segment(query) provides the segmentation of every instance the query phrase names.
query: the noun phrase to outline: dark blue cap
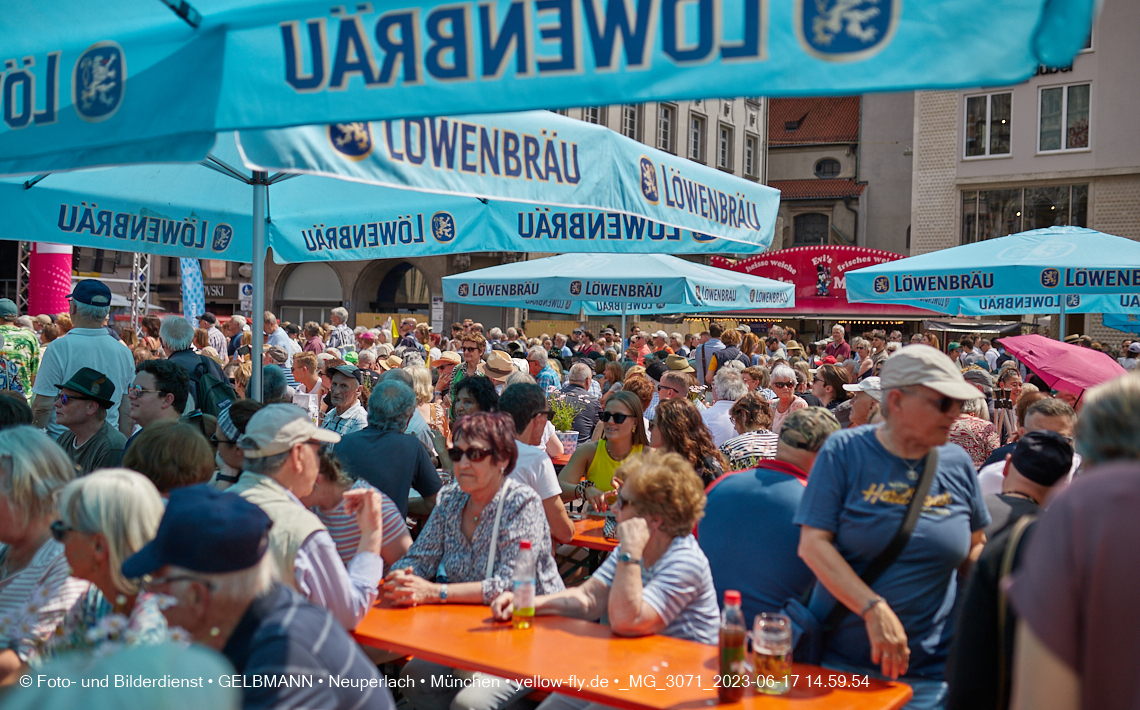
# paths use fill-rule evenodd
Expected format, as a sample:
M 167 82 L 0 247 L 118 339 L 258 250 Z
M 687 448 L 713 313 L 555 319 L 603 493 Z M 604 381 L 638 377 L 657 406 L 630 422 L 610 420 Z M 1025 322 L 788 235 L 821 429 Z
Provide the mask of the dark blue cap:
M 152 573 L 166 565 L 174 565 L 191 571 L 203 573 L 225 573 L 251 568 L 262 558 L 268 548 L 268 532 L 273 522 L 260 508 L 236 494 L 219 491 L 208 483 L 173 489 L 155 538 L 122 564 L 122 574 L 128 578 L 138 578 Z
M 1029 432 L 1021 437 L 1012 453 L 1010 461 L 1021 475 L 1042 486 L 1051 487 L 1070 472 L 1073 459 L 1073 448 L 1068 439 L 1053 431 L 1042 430 Z
M 66 297 L 81 303 L 98 307 L 108 307 L 111 303 L 111 293 L 108 287 L 100 281 L 93 279 L 86 279 L 76 283 L 71 294 Z

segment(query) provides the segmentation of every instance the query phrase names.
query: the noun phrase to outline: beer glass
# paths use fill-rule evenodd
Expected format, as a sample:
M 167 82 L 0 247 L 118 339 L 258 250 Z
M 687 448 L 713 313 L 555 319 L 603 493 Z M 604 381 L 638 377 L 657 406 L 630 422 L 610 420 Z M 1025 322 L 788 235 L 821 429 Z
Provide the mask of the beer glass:
M 787 693 L 790 689 L 789 684 L 792 667 L 792 629 L 791 620 L 785 614 L 771 613 L 761 613 L 755 617 L 752 639 L 753 645 L 753 663 L 756 676 L 756 688 L 758 692 L 776 695 Z

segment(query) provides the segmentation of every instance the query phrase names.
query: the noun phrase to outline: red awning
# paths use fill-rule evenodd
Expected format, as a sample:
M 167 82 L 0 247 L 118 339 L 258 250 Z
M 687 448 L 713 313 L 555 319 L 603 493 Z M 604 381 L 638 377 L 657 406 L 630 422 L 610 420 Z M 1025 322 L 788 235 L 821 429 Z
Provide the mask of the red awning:
M 791 309 L 764 309 L 753 311 L 734 312 L 734 315 L 746 315 L 807 318 L 822 317 L 833 319 L 842 317 L 883 318 L 895 317 L 915 319 L 937 317 L 943 314 L 907 306 L 849 302 L 846 297 L 845 279 L 847 271 L 905 258 L 896 253 L 862 247 L 829 245 L 795 247 L 755 256 L 733 263 L 721 257 L 713 256 L 711 263 L 716 267 L 795 284 L 796 306 Z

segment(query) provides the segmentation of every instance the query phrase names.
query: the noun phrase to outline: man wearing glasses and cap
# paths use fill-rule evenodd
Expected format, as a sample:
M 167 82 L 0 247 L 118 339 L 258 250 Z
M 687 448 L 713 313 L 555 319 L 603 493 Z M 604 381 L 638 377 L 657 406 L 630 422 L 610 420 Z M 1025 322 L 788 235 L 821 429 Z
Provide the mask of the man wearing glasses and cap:
M 107 421 L 107 413 L 114 405 L 115 386 L 105 375 L 91 368 L 82 368 L 66 382 L 59 385 L 54 407 L 56 422 L 69 430 L 56 440 L 76 465 L 78 475 L 84 475 L 96 469 L 117 467 L 122 458 L 127 438 Z

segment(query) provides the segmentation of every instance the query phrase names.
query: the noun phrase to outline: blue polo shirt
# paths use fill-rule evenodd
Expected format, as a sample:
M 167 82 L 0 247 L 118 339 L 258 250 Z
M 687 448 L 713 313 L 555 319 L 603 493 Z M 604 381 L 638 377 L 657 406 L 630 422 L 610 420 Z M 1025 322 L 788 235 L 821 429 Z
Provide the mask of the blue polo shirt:
M 741 591 L 744 616 L 750 626 L 756 614 L 779 612 L 790 597 L 801 597 L 815 581 L 814 575 L 797 554 L 800 530 L 792 521 L 804 494 L 807 474 L 797 467 L 782 461 L 766 460 L 754 468 L 726 474 L 712 483 L 708 489 L 705 515 L 698 525 L 699 543 L 709 561 L 718 600 L 723 599 L 725 590 L 733 589 Z
M 960 446 L 949 444 L 938 447 L 939 462 L 926 502 L 910 540 L 894 563 L 872 584 L 873 591 L 884 597 L 905 628 L 911 653 L 908 675 L 940 679 L 954 626 L 952 615 L 957 590 L 956 570 L 969 554 L 971 533 L 984 528 L 991 521 L 970 457 Z M 913 476 L 904 461 L 885 450 L 875 435 L 877 425 L 839 431 L 827 439 L 816 458 L 801 504 L 792 522 L 833 532 L 837 549 L 858 574 L 886 547 L 899 528 L 926 460 L 918 462 Z M 870 645 L 863 620 L 856 614 L 848 614 L 828 639 L 824 660 L 872 668 Z M 836 602 L 823 586 L 817 582 L 808 607 L 819 619 L 825 619 Z

